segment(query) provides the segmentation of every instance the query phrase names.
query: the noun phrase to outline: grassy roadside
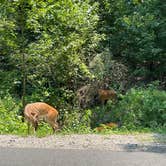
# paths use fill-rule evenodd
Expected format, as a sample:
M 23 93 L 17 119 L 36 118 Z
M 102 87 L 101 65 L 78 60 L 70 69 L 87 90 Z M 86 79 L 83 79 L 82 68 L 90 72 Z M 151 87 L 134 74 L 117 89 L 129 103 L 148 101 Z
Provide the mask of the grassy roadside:
M 128 130 L 129 129 L 124 128 L 106 129 L 99 132 L 95 130 L 89 129 L 76 131 L 67 129 L 66 128 L 54 133 L 57 135 L 64 135 L 81 134 L 91 134 L 108 135 L 138 135 L 157 134 L 162 135 L 166 137 L 166 128 L 157 128 L 153 129 L 149 128 L 140 128 Z M 52 131 L 52 129 L 48 126 L 50 125 L 45 124 L 44 125 L 40 125 L 39 128 L 36 133 L 35 136 L 40 137 L 45 137 L 53 134 Z M 22 136 L 28 136 L 27 131 L 27 129 L 25 129 L 24 132 L 20 133 L 12 133 L 14 134 Z M 34 135 L 32 131 L 31 129 L 31 135 Z M 164 141 L 163 139 L 162 143 Z M 166 142 L 166 139 L 165 140 Z
M 100 131 L 102 132 L 98 132 L 95 130 L 89 129 L 83 130 L 79 130 L 75 131 L 70 129 L 65 128 L 55 133 L 55 135 L 62 136 L 62 137 L 68 135 L 90 135 L 97 134 L 97 135 L 105 137 L 110 136 L 117 136 L 117 140 L 119 138 L 118 136 L 127 138 L 128 136 L 132 136 L 133 138 L 141 143 L 153 143 L 166 144 L 166 128 L 157 128 L 153 129 L 149 128 L 141 128 L 133 129 L 129 130 L 125 128 L 117 128 L 111 129 L 105 128 L 107 129 Z M 29 135 L 28 136 L 26 123 L 22 123 L 24 124 L 22 129 L 18 131 L 19 130 L 13 130 L 13 132 L 8 132 L 8 131 L 0 133 L 2 135 L 15 135 L 23 137 L 33 136 L 37 138 L 42 138 L 46 137 L 51 136 L 53 135 L 52 130 L 49 125 L 44 123 L 39 125 L 39 127 L 36 133 L 34 134 L 31 129 L 31 134 Z

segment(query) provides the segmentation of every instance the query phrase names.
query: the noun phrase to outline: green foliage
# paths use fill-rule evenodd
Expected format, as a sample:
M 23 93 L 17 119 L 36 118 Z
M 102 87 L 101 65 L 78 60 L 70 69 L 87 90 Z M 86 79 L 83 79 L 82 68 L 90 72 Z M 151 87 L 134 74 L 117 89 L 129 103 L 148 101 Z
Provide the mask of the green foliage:
M 165 57 L 166 59 L 165 50 L 165 45 L 163 44 L 165 40 L 165 35 L 164 30 L 166 26 L 165 21 L 165 13 L 163 9 L 165 5 L 162 0 L 136 1 L 126 1 L 122 0 L 118 1 L 110 0 L 104 0 L 103 2 L 99 1 L 100 12 L 99 14 L 100 18 L 99 25 L 99 31 L 105 33 L 106 35 L 105 39 L 102 43 L 102 48 L 108 48 L 112 53 L 114 58 L 120 58 L 128 64 L 136 76 L 146 77 L 146 79 L 154 80 L 158 79 L 162 80 L 165 74 Z
M 57 1 L 40 2 L 36 0 L 34 1 L 26 1 L 4 1 L 0 6 L 2 17 L 1 26 L 1 38 L 0 43 L 4 51 L 0 55 L 2 60 L 2 64 L 6 63 L 6 64 L 10 65 L 7 69 L 2 65 L 2 71 L 5 70 L 10 71 L 14 69 L 21 71 L 16 79 L 20 82 L 25 78 L 27 83 L 26 89 L 27 95 L 33 95 L 33 99 L 38 99 L 45 100 L 62 92 L 56 90 L 62 87 L 67 91 L 63 93 L 66 93 L 70 90 L 74 91 L 73 88 L 77 81 L 87 77 L 91 77 L 86 61 L 92 55 L 88 52 L 93 52 L 101 38 L 101 35 L 96 33 L 95 29 L 98 21 L 97 8 L 97 4 L 95 3 L 91 4 L 89 0 L 76 2 L 69 0 L 65 1 L 61 0 Z M 18 91 L 19 95 L 22 96 L 21 91 Z M 13 43 L 10 46 L 5 43 Z M 25 67 L 23 71 L 23 65 L 25 62 Z M 45 96 L 42 98 L 39 96 Z M 23 54 L 25 58 L 23 59 Z
M 143 127 L 155 128 L 164 126 L 165 128 L 166 124 L 166 92 L 158 90 L 153 87 L 148 87 L 150 88 L 144 89 L 141 88 L 135 89 L 134 88 L 127 92 L 127 94 L 123 96 L 123 98 L 117 105 L 113 110 L 112 114 L 112 118 L 117 120 L 121 122 L 123 127 L 125 127 L 129 129 Z
M 50 135 L 53 133 L 52 129 L 48 123 L 40 122 L 42 123 L 39 123 L 38 129 L 35 134 L 37 137 L 42 137 Z M 33 134 L 33 131 L 31 127 L 31 134 Z
M 21 118 L 21 116 L 18 116 L 18 106 L 19 106 L 17 102 L 13 100 L 13 98 L 9 95 L 2 99 L 0 99 L 0 134 L 21 134 L 25 133 L 25 132 L 27 128 L 25 123 L 22 123 Z
M 21 82 L 18 80 L 17 73 L 18 75 L 17 71 L 1 71 L 0 69 L 0 94 L 1 98 L 2 98 L 8 95 L 9 94 L 13 94 L 13 96 L 18 97 L 18 93 L 17 95 L 18 90 L 21 90 L 20 87 Z
M 30 29 L 29 30 L 33 32 L 37 38 L 35 41 L 29 44 L 28 49 L 31 50 L 27 53 L 30 55 L 29 58 L 35 56 L 40 63 L 34 65 L 38 68 L 37 73 L 34 70 L 34 77 L 41 77 L 41 74 L 46 76 L 46 82 L 49 79 L 51 85 L 53 81 L 56 81 L 58 87 L 60 83 L 67 87 L 66 83 L 84 74 L 88 76 L 90 74 L 84 60 L 86 57 L 86 52 L 81 51 L 82 49 L 90 47 L 92 44 L 98 42 L 93 38 L 101 38 L 95 33 L 94 29 L 98 20 L 97 16 L 93 10 L 88 12 L 91 7 L 88 1 L 75 3 L 69 0 L 67 1 L 58 1 L 51 3 L 47 3 L 45 2 L 41 3 L 37 6 L 33 6 L 31 12 L 27 21 L 27 24 Z M 36 78 L 31 78 L 34 80 Z M 86 40 L 89 39 L 89 41 Z
M 108 122 L 112 119 L 109 118 L 111 117 L 110 114 L 111 111 L 110 106 L 108 103 L 106 106 L 98 106 L 93 109 L 92 108 L 92 113 L 91 124 L 92 128 L 93 128 L 100 125 L 100 124 Z
M 82 133 L 86 133 L 90 132 L 91 128 L 90 124 L 91 122 L 90 117 L 91 119 L 91 110 L 84 110 L 84 112 L 78 111 L 79 110 L 75 110 L 69 113 L 66 110 L 64 117 L 64 125 L 62 131 L 63 132 L 65 133 L 66 132 Z
M 1 95 L 0 106 L 1 119 L 0 128 L 2 133 L 16 133 L 23 132 L 25 128 L 25 124 L 20 123 L 20 117 L 16 115 L 20 102 L 14 101 L 23 99 L 23 92 L 26 92 L 25 96 L 26 103 L 38 101 L 44 101 L 56 107 L 60 112 L 60 121 L 65 124 L 64 131 L 89 131 L 90 127 L 94 127 L 104 122 L 111 121 L 122 121 L 123 125 L 128 128 L 137 127 L 148 127 L 165 126 L 165 92 L 157 90 L 153 87 L 146 89 L 131 89 L 117 105 L 110 102 L 105 106 L 99 106 L 94 108 L 90 111 L 72 109 L 76 106 L 75 99 L 76 91 L 82 86 L 86 85 L 94 79 L 116 89 L 125 90 L 125 85 L 132 86 L 133 80 L 129 76 L 144 80 L 143 84 L 159 79 L 161 85 L 165 85 L 166 58 L 165 47 L 165 31 L 166 27 L 165 6 L 164 1 L 160 0 L 148 0 L 144 1 L 134 0 L 86 0 L 82 1 L 72 0 L 45 1 L 33 0 L 3 0 L 0 4 L 0 97 Z M 38 134 L 41 135 L 50 127 L 42 124 Z M 27 83 L 24 88 L 23 80 Z M 14 105 L 17 106 L 12 109 Z

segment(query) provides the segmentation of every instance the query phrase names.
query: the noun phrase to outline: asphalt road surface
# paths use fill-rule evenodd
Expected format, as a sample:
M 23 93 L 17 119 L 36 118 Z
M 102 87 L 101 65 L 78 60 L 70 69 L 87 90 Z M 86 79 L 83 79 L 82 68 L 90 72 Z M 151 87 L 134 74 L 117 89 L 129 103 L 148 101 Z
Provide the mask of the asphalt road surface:
M 54 149 L 42 149 L 20 148 L 0 148 L 0 166 L 108 166 L 162 166 L 166 166 L 166 153 L 162 153 L 142 152 L 118 152 L 102 150 L 66 150 L 60 149 L 62 150 Z

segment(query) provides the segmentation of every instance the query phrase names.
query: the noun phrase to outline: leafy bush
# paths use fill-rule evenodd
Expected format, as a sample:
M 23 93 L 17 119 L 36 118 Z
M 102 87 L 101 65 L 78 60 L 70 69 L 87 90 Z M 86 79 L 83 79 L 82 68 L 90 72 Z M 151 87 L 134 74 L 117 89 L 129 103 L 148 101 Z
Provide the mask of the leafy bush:
M 18 113 L 19 107 L 19 103 L 14 100 L 10 95 L 9 95 L 0 100 L 0 134 L 17 134 L 26 135 L 27 133 L 27 127 L 26 122 L 24 123 L 22 122 L 22 118 Z M 59 120 L 63 123 L 64 123 L 62 131 L 62 133 L 70 133 L 74 132 L 81 133 L 85 133 L 90 132 L 90 122 L 91 112 L 90 110 L 86 110 L 83 112 L 76 110 L 68 111 L 66 110 L 65 109 L 63 113 L 60 109 L 61 114 L 60 112 L 61 119 Z M 52 133 L 52 129 L 51 128 L 48 124 L 43 122 L 39 124 L 39 128 L 37 131 L 37 136 L 42 137 L 40 136 L 45 136 Z M 31 133 L 33 133 L 32 130 L 31 128 Z
M 10 133 L 11 134 L 22 134 L 26 131 L 26 127 L 25 123 L 22 123 L 21 118 L 22 117 L 17 115 L 18 111 L 17 113 L 19 105 L 15 103 L 17 102 L 15 101 L 14 101 L 12 97 L 8 95 L 2 99 L 0 99 L 0 134 Z
M 21 86 L 20 84 L 22 83 L 19 81 L 19 77 L 17 76 L 20 76 L 18 72 L 14 70 L 15 71 L 6 71 L 0 70 L 0 96 L 3 97 L 7 96 L 9 93 L 13 95 L 14 96 L 18 97 L 21 92 L 20 88 Z
M 110 122 L 112 121 L 112 118 L 111 113 L 112 115 L 112 110 L 114 107 L 114 103 L 112 101 L 108 101 L 106 105 L 104 106 L 98 106 L 92 109 L 91 125 L 92 128 L 94 128 L 98 126 L 100 126 L 100 124 Z
M 83 112 L 77 111 L 79 110 L 75 110 L 70 113 L 67 111 L 65 111 L 64 118 L 64 122 L 63 131 L 66 132 L 73 132 L 82 133 L 86 133 L 90 132 L 90 124 L 91 110 L 86 110 Z
M 121 122 L 123 126 L 129 129 L 133 128 L 144 127 L 156 128 L 157 127 L 162 127 L 166 126 L 166 92 L 158 90 L 153 87 L 150 87 L 146 89 L 141 88 L 135 89 L 134 88 L 129 91 L 117 105 L 114 109 L 112 113 L 112 119 L 116 120 Z
M 122 126 L 122 129 L 129 129 L 150 128 L 154 129 L 161 128 L 166 128 L 166 92 L 155 89 L 153 86 L 146 88 L 134 88 L 127 92 L 127 94 L 122 97 L 122 100 L 117 103 L 113 103 L 112 101 L 108 101 L 107 105 L 103 106 L 98 106 L 90 110 L 77 110 L 69 109 L 60 110 L 60 120 L 63 124 L 62 133 L 89 133 L 92 128 L 99 126 L 103 123 L 114 122 L 121 122 Z M 0 134 L 22 134 L 22 135 L 27 133 L 27 128 L 26 123 L 22 123 L 21 118 L 18 114 L 19 106 L 19 102 L 15 101 L 10 95 L 8 95 L 0 100 Z M 44 136 L 48 134 L 53 133 L 49 125 L 45 123 L 40 123 L 37 133 L 38 136 Z

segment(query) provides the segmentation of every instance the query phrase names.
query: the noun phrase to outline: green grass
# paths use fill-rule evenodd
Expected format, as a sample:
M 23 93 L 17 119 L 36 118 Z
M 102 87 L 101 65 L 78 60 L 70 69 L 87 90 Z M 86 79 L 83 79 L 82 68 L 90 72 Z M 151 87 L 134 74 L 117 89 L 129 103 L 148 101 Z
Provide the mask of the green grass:
M 67 129 L 62 129 L 62 130 L 55 133 L 56 134 L 60 135 L 64 135 L 81 134 L 96 134 L 107 135 L 111 134 L 128 135 L 130 134 L 135 135 L 140 134 L 153 133 L 157 133 L 161 134 L 166 135 L 166 128 L 156 128 L 158 129 L 143 128 L 135 129 L 131 130 L 133 129 L 128 130 L 124 128 L 119 128 L 117 129 L 108 129 L 101 131 L 103 132 L 98 132 L 94 130 L 88 130 L 82 131 L 84 130 L 80 131 L 75 131 Z M 36 134 L 37 137 L 44 137 L 50 135 L 52 135 L 52 132 L 51 127 L 49 130 L 49 125 L 47 129 L 43 126 L 41 126 L 38 130 Z
M 125 134 L 123 135 L 128 134 L 139 134 L 143 133 L 141 134 L 146 133 L 157 133 L 166 135 L 166 128 L 162 127 L 164 128 L 154 128 L 156 129 L 148 128 L 141 128 L 129 129 L 131 130 L 124 128 L 108 129 L 106 129 L 100 132 L 94 131 L 93 132 L 93 133 L 102 134 L 107 134 L 105 135 L 110 134 Z
M 162 127 L 151 129 L 153 128 L 140 128 L 130 129 L 130 130 L 124 127 L 120 128 L 108 129 L 107 128 L 101 132 L 98 132 L 92 129 L 88 128 L 78 128 L 77 130 L 70 128 L 63 128 L 59 131 L 54 134 L 57 135 L 63 135 L 80 134 L 99 134 L 103 135 L 116 134 L 126 135 L 131 134 L 138 135 L 136 134 L 151 133 L 157 133 L 161 134 L 166 135 L 166 127 Z M 30 129 L 30 136 L 35 136 L 40 138 L 41 137 L 45 137 L 53 134 L 52 128 L 46 123 L 40 123 L 38 129 L 36 133 L 34 135 L 32 127 Z M 22 136 L 24 137 L 29 136 L 27 130 L 27 125 L 24 121 L 24 123 L 20 122 L 18 127 L 13 130 L 5 130 L 3 131 L 1 130 L 0 134 L 10 134 Z

